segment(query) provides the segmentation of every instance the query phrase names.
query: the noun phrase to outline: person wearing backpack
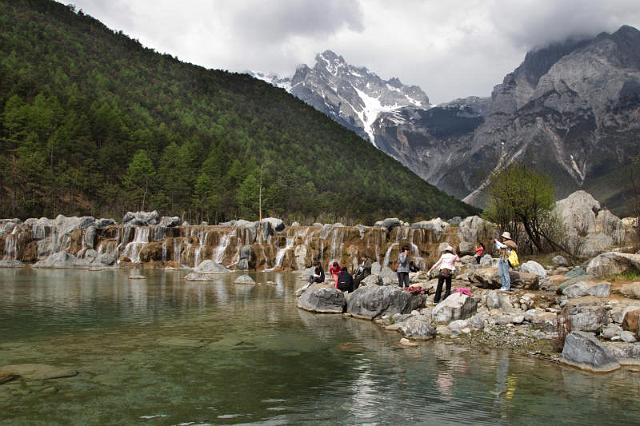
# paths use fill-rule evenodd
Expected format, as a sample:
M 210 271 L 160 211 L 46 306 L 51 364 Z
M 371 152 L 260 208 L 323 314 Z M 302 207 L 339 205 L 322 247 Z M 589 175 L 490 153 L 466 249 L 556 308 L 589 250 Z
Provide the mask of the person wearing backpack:
M 348 271 L 347 267 L 343 266 L 338 276 L 338 283 L 337 288 L 341 291 L 350 293 L 354 291 L 354 280 L 352 276 Z
M 409 261 L 409 248 L 406 246 L 404 246 L 401 251 L 398 258 L 397 274 L 400 288 L 408 288 L 410 284 L 409 281 L 409 274 L 410 270 Z
M 519 265 L 519 260 L 517 254 L 517 244 L 512 240 L 509 232 L 504 232 L 500 237 L 501 241 L 495 240 L 496 248 L 499 252 L 498 272 L 501 280 L 501 291 L 511 291 L 510 268 L 517 268 Z

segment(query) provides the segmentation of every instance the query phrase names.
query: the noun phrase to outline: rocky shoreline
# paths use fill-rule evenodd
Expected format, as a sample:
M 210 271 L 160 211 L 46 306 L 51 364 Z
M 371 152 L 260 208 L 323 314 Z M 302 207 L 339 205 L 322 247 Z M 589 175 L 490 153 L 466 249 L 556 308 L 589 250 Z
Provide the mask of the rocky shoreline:
M 640 254 L 625 254 L 612 252 L 601 254 L 582 266 L 566 267 L 566 260 L 560 257 L 553 258 L 556 264 L 544 266 L 532 260 L 523 264 L 520 271 L 512 271 L 514 290 L 510 292 L 500 292 L 497 268 L 466 262 L 453 282 L 453 294 L 438 304 L 432 303 L 437 280 L 431 279 L 423 272 L 411 274 L 412 292 L 400 289 L 395 283 L 384 283 L 377 273 L 368 277 L 354 293 L 344 294 L 327 283 L 313 285 L 300 294 L 297 307 L 311 312 L 339 314 L 359 319 L 371 320 L 388 331 L 400 333 L 400 345 L 413 346 L 417 342 L 437 339 L 478 348 L 497 347 L 594 372 L 608 372 L 624 367 L 640 365 L 639 319 L 640 315 L 640 282 L 608 282 L 602 275 L 604 258 L 607 262 L 609 271 L 633 271 L 640 258 Z M 471 297 L 455 290 L 460 288 L 471 290 Z M 378 265 L 374 265 L 374 272 L 383 273 Z

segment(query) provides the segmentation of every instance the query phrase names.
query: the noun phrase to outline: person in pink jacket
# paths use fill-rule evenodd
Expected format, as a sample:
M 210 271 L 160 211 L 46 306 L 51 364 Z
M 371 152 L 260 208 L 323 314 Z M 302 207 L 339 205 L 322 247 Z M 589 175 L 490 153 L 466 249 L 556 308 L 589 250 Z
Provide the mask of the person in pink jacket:
M 341 273 L 341 268 L 338 262 L 334 261 L 332 265 L 330 266 L 329 271 L 329 272 L 333 279 L 335 288 L 338 288 L 338 278 L 340 271 Z

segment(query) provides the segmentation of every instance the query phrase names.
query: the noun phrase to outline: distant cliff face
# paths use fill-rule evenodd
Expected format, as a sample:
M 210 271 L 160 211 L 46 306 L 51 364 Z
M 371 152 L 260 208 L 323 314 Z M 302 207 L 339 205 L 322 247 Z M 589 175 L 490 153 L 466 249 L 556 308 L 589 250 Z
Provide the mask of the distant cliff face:
M 603 33 L 590 39 L 569 40 L 529 52 L 521 65 L 494 88 L 491 98 L 470 97 L 431 107 L 427 97 L 419 88 L 402 86 L 397 80 L 384 81 L 366 69 L 353 67 L 331 51 L 318 55 L 315 67 L 300 66 L 292 79 L 272 81 L 371 141 L 380 149 L 397 159 L 428 182 L 449 193 L 474 205 L 482 206 L 485 201 L 487 184 L 491 174 L 515 162 L 522 162 L 550 175 L 555 182 L 558 199 L 580 188 L 590 191 L 607 206 L 628 215 L 631 203 L 629 178 L 632 158 L 640 152 L 640 31 L 624 25 L 613 34 Z
M 566 42 L 528 53 L 523 63 L 494 88 L 491 99 L 472 98 L 460 100 L 425 111 L 402 110 L 394 115 L 382 115 L 374 125 L 378 144 L 432 184 L 474 205 L 483 205 L 490 174 L 515 162 L 522 162 L 552 176 L 560 198 L 580 187 L 591 191 L 608 206 L 622 212 L 628 212 L 630 159 L 640 152 L 640 31 L 630 27 L 623 27 L 613 34 L 603 33 L 592 39 Z

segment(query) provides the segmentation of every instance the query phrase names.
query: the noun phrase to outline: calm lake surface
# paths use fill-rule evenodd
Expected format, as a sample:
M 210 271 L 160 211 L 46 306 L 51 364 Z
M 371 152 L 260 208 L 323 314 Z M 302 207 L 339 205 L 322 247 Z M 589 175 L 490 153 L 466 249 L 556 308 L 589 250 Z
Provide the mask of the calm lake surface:
M 623 370 L 607 375 L 593 375 L 501 351 L 478 351 L 434 341 L 409 350 L 398 347 L 399 334 L 384 331 L 370 322 L 302 312 L 295 307 L 295 274 L 262 273 L 254 275 L 260 286 L 233 285 L 234 274 L 226 275 L 214 282 L 186 282 L 182 271 L 145 271 L 146 280 L 129 281 L 127 271 L 24 270 L 0 270 L 0 365 L 38 363 L 78 369 L 79 376 L 45 381 L 15 381 L 0 386 L 0 425 L 44 424 L 138 424 L 161 425 L 192 424 L 462 424 L 576 424 L 640 424 L 640 374 Z

